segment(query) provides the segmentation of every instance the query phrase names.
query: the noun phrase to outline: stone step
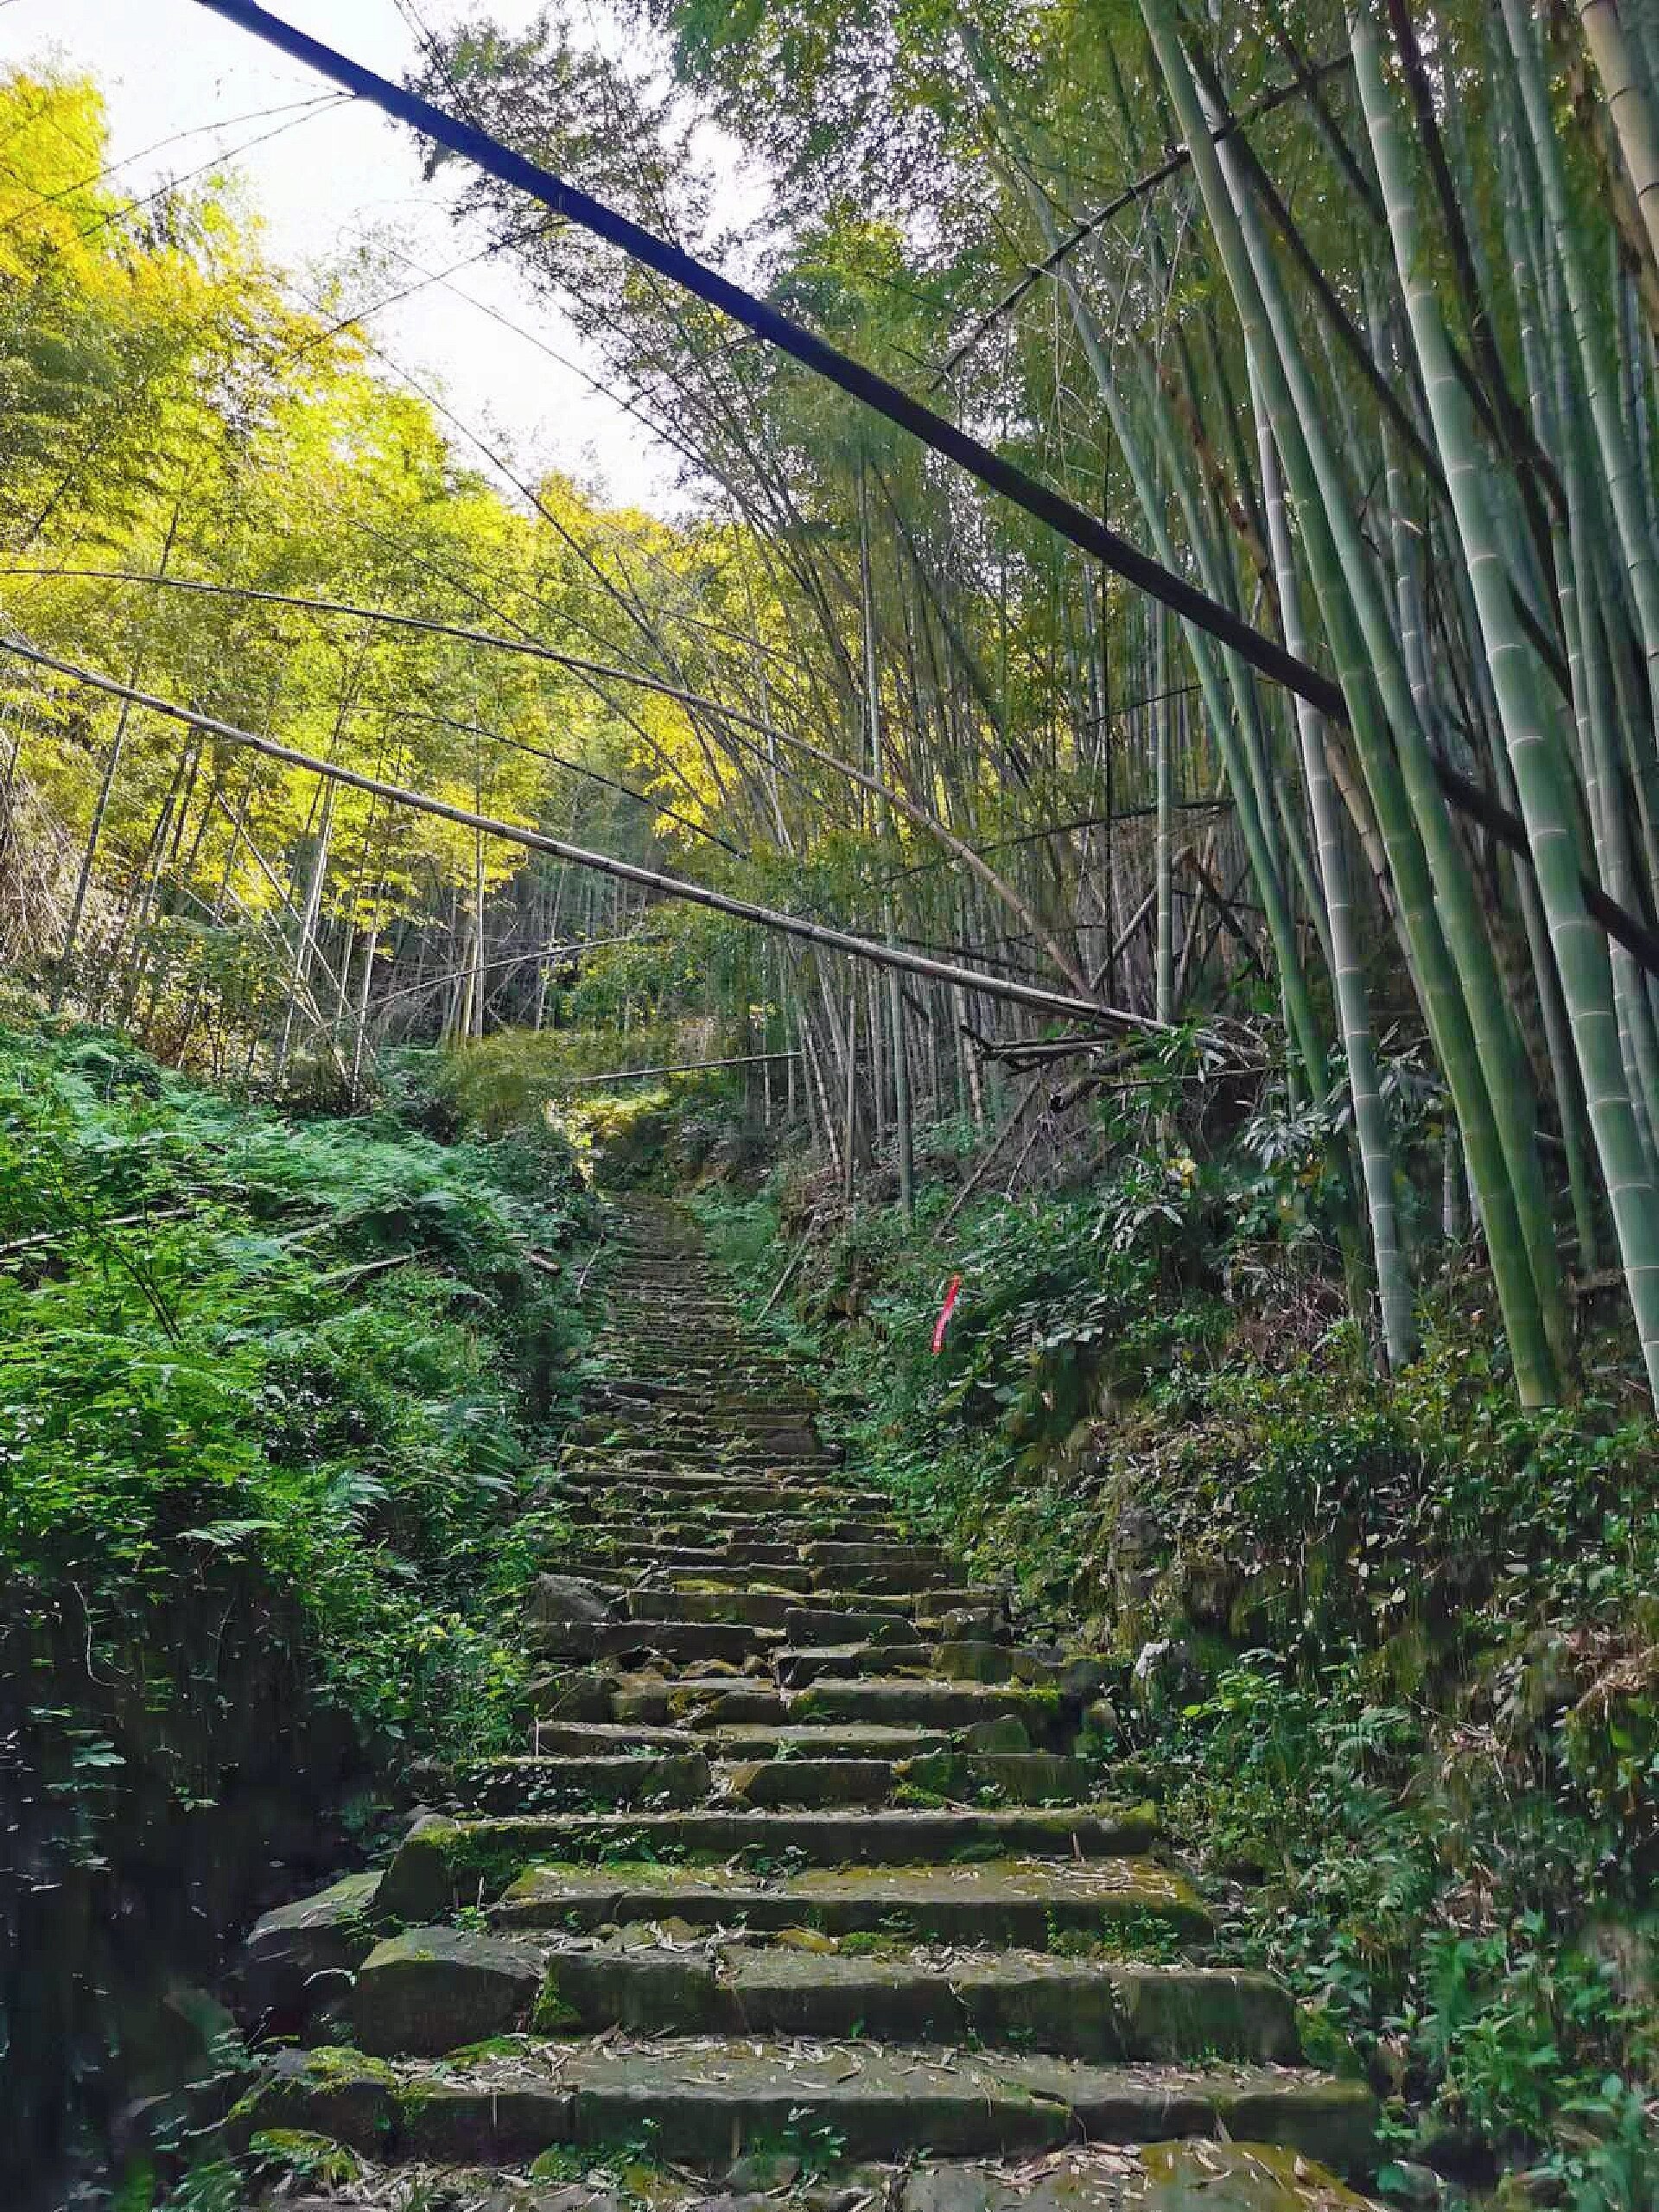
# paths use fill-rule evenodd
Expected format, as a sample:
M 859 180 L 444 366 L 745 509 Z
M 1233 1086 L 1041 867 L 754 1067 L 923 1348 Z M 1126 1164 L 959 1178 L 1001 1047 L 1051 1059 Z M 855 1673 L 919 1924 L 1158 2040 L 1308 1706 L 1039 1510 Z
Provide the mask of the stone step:
M 690 1406 L 672 1409 L 627 1401 L 607 1402 L 604 1393 L 590 1392 L 583 1424 L 602 1421 L 610 1437 L 638 1436 L 653 1448 L 664 1448 L 671 1441 L 683 1446 L 701 1444 L 711 1452 L 745 1450 L 777 1458 L 780 1464 L 817 1457 L 822 1450 L 810 1424 L 786 1417 L 746 1414 L 712 1405 Z
M 831 1447 L 747 1431 L 736 1431 L 717 1422 L 690 1423 L 639 1422 L 625 1416 L 591 1424 L 586 1416 L 572 1430 L 571 1440 L 587 1451 L 609 1451 L 637 1469 L 717 1468 L 738 1480 L 791 1482 L 804 1477 L 832 1477 L 841 1463 Z
M 1300 2056 L 1294 2002 L 1283 1986 L 1265 1974 L 1210 1967 L 1055 1959 L 1038 1953 L 953 1953 L 947 1961 L 900 1949 L 885 1956 L 780 1942 L 715 1941 L 701 1950 L 566 1937 L 547 1957 L 538 2015 L 564 2032 L 702 2033 L 1027 2050 L 1103 2063 L 1174 2063 L 1208 2058 L 1294 2066 Z
M 863 1511 L 830 1486 L 821 1490 L 759 1484 L 747 1475 L 689 1496 L 658 1492 L 649 1482 L 556 1479 L 541 1486 L 544 1497 L 579 1503 L 590 1509 L 594 1525 L 632 1527 L 637 1535 L 645 1522 L 665 1535 L 679 1535 L 689 1541 L 702 1535 L 726 1532 L 777 1542 L 791 1537 L 799 1545 L 836 1540 L 906 1553 L 913 1548 L 900 1524 L 883 1516 Z M 757 1533 L 766 1527 L 782 1529 L 782 1535 L 770 1539 Z
M 763 1395 L 745 1391 L 735 1375 L 728 1374 L 706 1385 L 689 1379 L 661 1380 L 632 1373 L 607 1376 L 597 1388 L 604 1402 L 639 1402 L 646 1406 L 706 1412 L 734 1422 L 754 1419 L 772 1426 L 809 1423 L 819 1408 L 817 1395 L 780 1382 Z
M 534 1757 L 585 1758 L 637 1757 L 650 1754 L 707 1754 L 714 1746 L 686 1729 L 652 1728 L 606 1722 L 541 1720 L 534 1724 L 532 1751 Z
M 798 1602 L 812 1591 L 810 1571 L 783 1561 L 747 1566 L 729 1564 L 724 1553 L 710 1553 L 691 1564 L 659 1566 L 653 1560 L 648 1570 L 651 1580 L 667 1588 L 694 1592 L 722 1588 L 735 1592 L 782 1590 Z M 787 1552 L 788 1547 L 763 1548 Z M 683 1553 L 674 1555 L 683 1560 Z
M 919 1675 L 927 1672 L 934 1647 L 925 1643 L 890 1641 L 879 1643 L 861 1642 L 843 1645 L 822 1645 L 803 1649 L 780 1648 L 771 1654 L 772 1674 L 782 1688 L 795 1689 L 823 1681 L 874 1676 L 884 1677 L 911 1670 Z
M 802 1555 L 808 1567 L 839 1567 L 874 1565 L 888 1567 L 906 1566 L 941 1573 L 948 1563 L 940 1547 L 929 1543 L 877 1544 L 855 1537 L 844 1539 L 819 1539 L 808 1543 Z
M 701 1866 L 620 1862 L 594 1866 L 550 1860 L 526 1868 L 489 1912 L 493 1927 L 520 1936 L 546 1929 L 572 1932 L 671 1923 L 689 1929 L 743 1930 L 753 1936 L 804 1930 L 807 1940 L 872 1939 L 879 1945 L 938 1944 L 1045 1951 L 1090 1943 L 1131 1949 L 1169 1942 L 1206 1943 L 1212 1931 L 1209 1917 L 1187 1883 L 1150 1860 L 1128 1858 L 1083 1863 L 1037 1859 L 994 1860 L 916 1868 L 835 1866 L 767 1878 L 721 1865 Z
M 884 1557 L 880 1551 L 866 1552 L 866 1547 L 850 1546 L 842 1548 L 866 1554 L 855 1560 L 836 1563 L 808 1563 L 813 1576 L 813 1588 L 821 1591 L 843 1590 L 850 1586 L 891 1594 L 928 1594 L 939 1608 L 955 1601 L 956 1594 L 949 1580 L 949 1568 L 918 1566 Z
M 836 1610 L 807 1611 L 799 1606 L 799 1593 L 785 1590 L 659 1587 L 647 1585 L 628 1593 L 627 1609 L 635 1618 L 742 1623 L 777 1630 L 796 1642 L 798 1630 L 805 1630 L 809 1642 L 818 1630 L 826 1643 L 833 1633 L 844 1634 L 848 1642 L 890 1643 L 911 1639 L 915 1632 L 908 1614 L 900 1611 L 866 1613 Z
M 1025 1855 L 1066 1860 L 1068 1873 L 1085 1874 L 1090 1860 L 1115 1861 L 1144 1853 L 1156 1837 L 1156 1822 L 1148 1810 L 1099 1806 L 1059 1809 L 883 1810 L 849 1821 L 832 1811 L 750 1812 L 721 1810 L 533 1815 L 461 1821 L 431 1819 L 418 1823 L 403 1840 L 376 1892 L 376 1915 L 410 1921 L 435 1919 L 502 1888 L 518 1870 L 539 1859 L 585 1859 L 624 1849 L 656 1857 L 689 1854 L 726 1862 L 743 1853 L 772 1865 L 788 1859 L 798 1866 L 846 1871 L 848 1867 L 934 1867 L 948 1885 L 972 1876 L 976 1864 Z
M 812 1725 L 735 1723 L 725 1726 L 700 1729 L 690 1735 L 690 1741 L 717 1758 L 748 1762 L 775 1759 L 786 1764 L 816 1759 L 903 1760 L 959 1748 L 963 1739 L 950 1731 L 906 1728 L 876 1724 Z
M 625 1538 L 611 1535 L 596 1538 L 591 1523 L 578 1528 L 569 1540 L 562 1540 L 557 1548 L 562 1558 L 573 1559 L 588 1548 L 603 1548 L 605 1557 L 638 1560 L 643 1564 L 693 1573 L 703 1567 L 783 1569 L 800 1578 L 796 1586 L 810 1590 L 813 1573 L 801 1566 L 797 1545 L 768 1542 L 734 1544 L 728 1541 L 696 1545 L 686 1541 L 664 1541 L 658 1536 L 639 1536 Z
M 640 1719 L 652 1724 L 682 1723 L 697 1730 L 724 1727 L 735 1723 L 782 1723 L 788 1716 L 788 1695 L 768 1681 L 709 1675 L 632 1682 L 616 1694 L 614 1715 L 620 1720 Z
M 397 2069 L 351 2052 L 278 2054 L 238 2111 L 243 2132 L 296 2130 L 327 2136 L 377 2161 L 522 2165 L 556 2145 L 600 2148 L 646 2138 L 654 2157 L 712 2171 L 723 2169 L 748 2142 L 834 2139 L 848 2159 L 898 2159 L 925 2151 L 947 2157 L 1003 2156 L 1052 2150 L 1071 2140 L 1137 2143 L 1197 2137 L 1276 2144 L 1344 2171 L 1367 2162 L 1376 2118 L 1364 2085 L 1272 2068 L 1205 2064 L 1171 2074 L 1154 2067 L 1105 2067 L 1043 2054 L 947 2055 L 931 2049 L 695 2039 L 584 2050 L 557 2044 L 467 2069 Z
M 769 1649 L 768 1630 L 739 1623 L 675 1620 L 645 1618 L 594 1623 L 569 1622 L 549 1624 L 531 1630 L 537 1649 L 547 1655 L 584 1661 L 616 1662 L 638 1655 L 649 1655 L 688 1665 L 717 1660 L 740 1668 L 747 1659 Z M 781 1631 L 771 1634 L 770 1644 L 780 1641 Z
M 842 1682 L 821 1682 L 791 1696 L 788 1710 L 791 1719 L 819 1722 L 867 1721 L 958 1729 L 1005 1716 L 1020 1719 L 1034 1742 L 1051 1732 L 1060 1718 L 1060 1700 L 1054 1692 L 1014 1685 L 996 1686 L 923 1680 L 865 1678 Z
M 873 1675 L 788 1690 L 771 1679 L 771 1660 L 759 1644 L 741 1662 L 703 1659 L 689 1672 L 630 1669 L 622 1656 L 601 1663 L 557 1663 L 530 1685 L 531 1707 L 543 1721 L 607 1726 L 632 1730 L 693 1729 L 702 1735 L 737 1726 L 769 1730 L 775 1738 L 822 1735 L 828 1729 L 848 1739 L 912 1746 L 960 1738 L 972 1750 L 1019 1751 L 1057 1738 L 1077 1708 L 1055 1695 L 1020 1688 L 948 1682 L 926 1675 Z M 890 1661 L 894 1646 L 867 1646 L 872 1661 Z M 651 1625 L 624 1624 L 624 1642 Z M 765 1630 L 741 1631 L 763 1638 Z
M 832 1541 L 833 1549 L 859 1554 L 849 1562 L 815 1560 L 810 1554 L 823 1548 L 826 1531 L 867 1525 L 827 1518 L 817 1519 L 786 1510 L 783 1501 L 776 1501 L 771 1512 L 704 1509 L 676 1512 L 671 1522 L 658 1524 L 687 1541 L 700 1535 L 713 1541 L 791 1546 L 794 1560 L 820 1576 L 834 1572 L 845 1577 L 849 1566 L 884 1579 L 893 1576 L 907 1578 L 908 1586 L 925 1589 L 944 1581 L 944 1566 L 918 1566 L 907 1557 L 912 1548 L 895 1539 L 891 1544 Z M 590 1540 L 609 1537 L 626 1542 L 639 1538 L 642 1516 L 616 1517 L 612 1514 L 595 1512 L 584 1521 L 582 1533 Z
M 750 1590 L 681 1591 L 647 1585 L 629 1592 L 626 1610 L 636 1618 L 738 1624 L 765 1628 L 783 1635 L 785 1619 L 796 1606 L 795 1592 Z
M 619 1657 L 645 1652 L 658 1659 L 676 1661 L 683 1666 L 717 1662 L 744 1671 L 751 1660 L 769 1659 L 782 1643 L 782 1631 L 760 1624 L 721 1618 L 705 1620 L 664 1618 L 649 1608 L 632 1618 L 611 1624 L 611 1654 Z
M 609 1448 L 637 1467 L 667 1469 L 714 1464 L 739 1475 L 776 1475 L 780 1480 L 791 1479 L 804 1472 L 833 1472 L 842 1462 L 836 1446 L 819 1445 L 795 1449 L 747 1437 L 733 1438 L 722 1431 L 706 1427 L 698 1430 L 665 1431 L 662 1427 L 621 1421 L 590 1422 L 585 1419 L 573 1426 L 569 1440 L 586 1450 Z
M 790 1644 L 797 1648 L 861 1643 L 889 1643 L 913 1639 L 915 1611 L 910 1600 L 899 1599 L 887 1606 L 867 1610 L 820 1606 L 807 1608 L 793 1604 L 785 1611 L 782 1624 Z
M 753 1807 L 876 1805 L 887 1802 L 897 1792 L 910 1793 L 909 1801 L 969 1802 L 993 1796 L 995 1802 L 1016 1805 L 1050 1805 L 1085 1802 L 1099 1786 L 1099 1772 L 1077 1758 L 1044 1752 L 970 1753 L 945 1751 L 895 1758 L 792 1756 L 721 1763 L 715 1777 L 724 1793 Z
M 734 1481 L 729 1472 L 716 1469 L 645 1470 L 619 1465 L 602 1458 L 597 1460 L 563 1463 L 550 1479 L 573 1491 L 612 1490 L 645 1498 L 672 1500 L 676 1505 L 706 1499 L 717 1503 L 730 1500 Z M 749 1484 L 769 1509 L 781 1499 L 816 1507 L 822 1504 L 833 1507 L 841 1517 L 884 1521 L 891 1518 L 891 1501 L 877 1491 L 857 1489 L 842 1480 L 793 1484 Z
M 741 1396 L 767 1397 L 775 1386 L 795 1394 L 800 1402 L 816 1408 L 820 1402 L 816 1391 L 801 1391 L 796 1370 L 785 1361 L 765 1362 L 735 1333 L 719 1337 L 687 1329 L 658 1340 L 633 1332 L 624 1339 L 598 1338 L 591 1357 L 605 1381 L 631 1377 L 676 1382 L 693 1389 L 735 1389 Z
M 1100 1782 L 1099 1771 L 1080 1759 L 1049 1752 L 975 1753 L 941 1749 L 894 1757 L 839 1756 L 796 1738 L 788 1757 L 738 1744 L 728 1747 L 685 1731 L 636 1729 L 608 1724 L 537 1723 L 531 1751 L 478 1761 L 458 1778 L 458 1793 L 474 1811 L 509 1815 L 628 1807 L 653 1810 L 695 1806 L 714 1795 L 750 1809 L 872 1807 L 887 1803 L 1035 1806 L 1078 1805 L 1087 1801 Z
M 588 1809 L 597 1807 L 660 1808 L 695 1806 L 710 1795 L 713 1776 L 704 1751 L 695 1745 L 684 1751 L 553 1753 L 548 1751 L 495 1758 L 474 1766 L 461 1779 L 461 1793 L 480 1811 L 519 1815 L 566 1809 Z
M 958 1732 L 1011 1720 L 1020 1724 L 1028 1747 L 1047 1748 L 1065 1730 L 1065 1710 L 1058 1694 L 1023 1688 L 946 1682 L 927 1677 L 868 1676 L 792 1690 L 732 1675 L 706 1674 L 637 1679 L 617 1688 L 611 1719 L 651 1726 L 684 1724 L 698 1729 L 727 1727 L 738 1723 L 784 1726 L 873 1722 L 899 1727 Z
M 900 1523 L 864 1508 L 829 1487 L 788 1489 L 746 1478 L 709 1484 L 707 1489 L 684 1494 L 660 1491 L 651 1480 L 556 1478 L 538 1486 L 540 1497 L 551 1505 L 576 1509 L 608 1525 L 626 1517 L 639 1535 L 643 1525 L 690 1541 L 704 1533 L 729 1526 L 734 1518 L 746 1517 L 756 1524 L 776 1525 L 782 1516 L 800 1541 L 816 1541 L 852 1530 L 858 1541 L 904 1547 L 910 1541 Z

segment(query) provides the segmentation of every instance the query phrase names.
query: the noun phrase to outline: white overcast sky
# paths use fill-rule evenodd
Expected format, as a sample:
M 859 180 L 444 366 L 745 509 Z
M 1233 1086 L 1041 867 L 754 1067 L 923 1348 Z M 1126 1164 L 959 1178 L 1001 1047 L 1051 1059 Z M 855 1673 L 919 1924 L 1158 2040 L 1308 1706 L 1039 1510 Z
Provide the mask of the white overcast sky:
M 368 235 L 390 232 L 427 270 L 447 268 L 483 243 L 451 222 L 452 168 L 426 185 L 410 137 L 360 104 L 346 104 L 285 127 L 289 117 L 231 122 L 329 90 L 312 75 L 188 0 L 0 0 L 0 68 L 50 60 L 95 77 L 107 99 L 112 157 L 129 158 L 114 180 L 136 195 L 219 159 L 245 181 L 248 200 L 265 219 L 270 254 L 302 285 L 308 272 L 334 266 Z M 505 444 L 522 473 L 560 466 L 599 483 L 613 499 L 668 512 L 674 506 L 671 463 L 619 407 L 446 288 L 432 287 L 367 319 L 365 333 L 411 374 L 435 385 L 456 416 Z M 394 0 L 271 0 L 273 10 L 391 78 L 401 78 L 418 60 L 416 41 Z M 581 346 L 550 302 L 534 296 L 505 262 L 493 260 L 458 272 L 453 283 L 564 353 L 581 358 Z M 475 0 L 474 9 L 515 29 L 530 23 L 538 0 Z M 571 16 L 607 46 L 617 36 L 604 0 L 578 0 Z M 421 0 L 420 17 L 435 29 L 463 12 L 456 0 Z M 471 461 L 480 457 L 457 436 L 456 448 Z

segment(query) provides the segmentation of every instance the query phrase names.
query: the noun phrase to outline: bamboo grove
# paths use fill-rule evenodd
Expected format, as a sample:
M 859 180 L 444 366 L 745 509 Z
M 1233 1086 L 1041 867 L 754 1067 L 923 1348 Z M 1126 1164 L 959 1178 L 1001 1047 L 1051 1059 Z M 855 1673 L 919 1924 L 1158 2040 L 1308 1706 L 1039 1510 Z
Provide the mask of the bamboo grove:
M 1443 1236 L 1478 1240 L 1524 1402 L 1571 1388 L 1576 1300 L 1598 1283 L 1623 1286 L 1651 1387 L 1659 1385 L 1659 975 L 1586 906 L 1586 884 L 1649 930 L 1659 906 L 1659 8 L 1652 0 L 1200 6 L 1143 0 L 976 7 L 658 0 L 640 16 L 632 73 L 550 20 L 518 39 L 478 18 L 426 46 L 419 90 L 744 281 L 1088 510 L 1339 687 L 1341 713 L 1320 711 L 664 281 L 485 180 L 470 185 L 467 214 L 580 329 L 594 378 L 659 440 L 674 521 L 613 509 L 569 478 L 535 480 L 377 348 L 369 309 L 410 285 L 467 286 L 378 245 L 310 298 L 264 264 L 255 227 L 219 185 L 122 198 L 90 87 L 18 75 L 0 102 L 0 336 L 9 430 L 0 458 L 0 558 L 10 639 L 196 714 L 192 725 L 16 656 L 2 671 L 5 947 L 63 1003 L 126 1020 L 179 1058 L 358 1090 L 384 1042 L 575 1022 L 645 1033 L 696 1020 L 713 1058 L 755 1057 L 766 1117 L 798 1123 L 852 1196 L 874 1152 L 909 1195 L 916 1130 L 955 1114 L 982 1133 L 982 1171 L 1065 1173 L 1090 1142 L 1084 1101 L 1165 1097 L 1147 1071 L 1278 1090 L 1325 1161 L 1352 1300 L 1390 1364 L 1413 1356 L 1419 1281 Z M 910 972 L 664 898 L 453 819 L 391 804 L 375 786 L 414 786 L 450 806 L 936 963 Z M 725 236 L 715 171 L 739 149 L 766 185 L 764 220 Z M 975 975 L 1100 1008 L 1096 1019 L 993 1002 Z M 355 786 L 238 747 L 216 722 L 358 775 Z M 1447 795 L 1448 777 L 1522 825 L 1519 854 Z M 1410 1097 L 1433 1101 L 1433 1145 L 1403 1126 Z M 1168 1133 L 1152 1112 L 1112 1124 L 1149 1147 Z

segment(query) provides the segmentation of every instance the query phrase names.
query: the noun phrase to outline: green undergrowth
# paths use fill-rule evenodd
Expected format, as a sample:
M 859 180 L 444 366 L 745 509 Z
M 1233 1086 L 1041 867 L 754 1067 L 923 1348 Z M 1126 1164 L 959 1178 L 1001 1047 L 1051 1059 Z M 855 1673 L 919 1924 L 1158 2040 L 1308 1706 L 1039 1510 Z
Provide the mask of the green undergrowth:
M 239 1928 L 382 1840 L 386 1815 L 434 1789 L 464 1759 L 517 1747 L 528 1714 L 524 1587 L 561 1533 L 536 1500 L 537 1467 L 563 1422 L 584 1336 L 567 1257 L 594 1239 L 592 1203 L 568 1144 L 546 1128 L 471 1136 L 408 1068 L 379 1111 L 334 1120 L 282 1113 L 197 1087 L 115 1038 L 22 1012 L 0 1030 L 0 1741 L 7 1818 L 0 1830 L 0 2089 L 28 2173 L 46 2177 L 109 2155 L 109 2113 L 135 2097 L 162 2095 L 222 2062 L 207 2006 L 179 2004 L 178 1989 L 213 1980 Z
M 541 1531 L 520 1517 L 540 1433 L 568 1395 L 582 1329 L 558 1255 L 589 1232 L 589 1205 L 567 1148 L 550 1133 L 442 1145 L 392 1114 L 307 1122 L 232 1101 L 165 1071 L 111 1035 L 39 1027 L 0 1031 L 0 1561 L 10 1614 L 72 1612 L 92 1675 L 130 1645 L 137 1618 L 221 1583 L 283 1611 L 312 1680 L 385 1755 L 505 1744 L 524 1662 L 494 1610 L 520 1586 Z M 143 1695 L 166 1701 L 165 1652 Z
M 1519 1412 L 1475 1274 L 1453 1253 L 1425 1294 L 1425 1350 L 1393 1381 L 1374 1375 L 1342 1300 L 1340 1271 L 1294 1179 L 1139 1158 L 1104 1185 L 1056 1198 L 974 1205 L 936 1237 L 950 1192 L 924 1191 L 914 1230 L 884 1206 L 812 1241 L 766 1325 L 817 1363 L 851 1464 L 986 1575 L 1013 1580 L 1032 1615 L 1119 1662 L 1107 1720 L 1119 1780 L 1158 1796 L 1173 1834 L 1202 1859 L 1232 1955 L 1281 1973 L 1302 2002 L 1310 2056 L 1363 2065 L 1382 2096 L 1395 2163 L 1426 2158 L 1473 2190 L 1531 2163 L 1544 2196 L 1586 2208 L 1659 2206 L 1659 1442 L 1613 1355 L 1588 1348 L 1589 1385 L 1568 1408 Z M 704 1198 L 703 1217 L 756 1315 L 798 1249 L 806 1204 L 783 1174 L 752 1200 Z M 963 1284 L 940 1355 L 930 1346 L 946 1289 Z
M 627 1028 L 564 1028 L 541 1032 L 505 1031 L 444 1053 L 417 1052 L 404 1054 L 394 1080 L 411 1086 L 423 1112 L 442 1128 L 475 1128 L 493 1135 L 545 1128 L 611 1187 L 653 1186 L 671 1191 L 706 1178 L 724 1177 L 753 1162 L 758 1141 L 744 1115 L 742 1070 L 696 1065 L 745 1050 L 742 1032 L 721 1039 L 708 1036 L 705 1024 L 664 1021 Z M 623 1071 L 675 1070 L 651 1079 L 602 1080 Z

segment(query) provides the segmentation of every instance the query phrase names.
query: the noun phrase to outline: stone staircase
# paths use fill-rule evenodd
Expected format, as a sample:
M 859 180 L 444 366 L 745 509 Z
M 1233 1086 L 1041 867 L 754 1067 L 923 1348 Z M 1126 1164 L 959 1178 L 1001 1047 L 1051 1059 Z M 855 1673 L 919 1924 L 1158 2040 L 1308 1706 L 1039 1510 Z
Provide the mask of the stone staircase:
M 244 2129 L 302 2129 L 336 2138 L 379 2163 L 549 2172 L 619 2144 L 671 2166 L 717 2175 L 757 2146 L 812 2169 L 882 2161 L 921 2206 L 911 2161 L 977 2161 L 1071 2155 L 1063 2146 L 1243 2140 L 1353 2173 L 1370 2164 L 1374 2112 L 1365 2088 L 1303 2069 L 1290 1999 L 1271 1979 L 1209 1963 L 1213 1929 L 1201 1897 L 1163 1851 L 1151 1811 L 1116 1803 L 1090 1718 L 1102 1671 L 1016 1638 L 1002 1591 L 968 1580 L 935 1545 L 917 1541 L 817 1437 L 811 1395 L 782 1357 L 746 1338 L 686 1214 L 639 1199 L 619 1210 L 604 1371 L 547 1492 L 571 1530 L 527 1599 L 545 1661 L 530 1742 L 474 1776 L 462 1815 L 418 1821 L 387 1868 L 269 1916 L 253 1933 L 244 1968 L 245 2007 L 292 2044 L 272 2057 L 239 2116 Z M 1110 2203 L 1135 2201 L 1147 2171 L 1132 2154 Z

